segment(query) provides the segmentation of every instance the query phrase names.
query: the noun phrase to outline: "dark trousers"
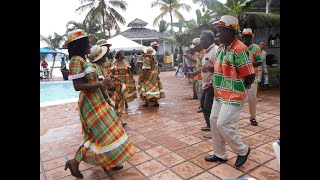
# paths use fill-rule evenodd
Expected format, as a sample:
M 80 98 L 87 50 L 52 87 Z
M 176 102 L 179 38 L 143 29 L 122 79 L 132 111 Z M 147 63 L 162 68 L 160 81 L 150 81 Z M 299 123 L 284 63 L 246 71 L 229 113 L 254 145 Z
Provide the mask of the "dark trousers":
M 208 128 L 209 126 L 210 128 L 210 116 L 213 103 L 214 91 L 213 87 L 209 87 L 206 91 L 203 91 L 201 98 L 201 106 L 203 111 L 204 117 Z

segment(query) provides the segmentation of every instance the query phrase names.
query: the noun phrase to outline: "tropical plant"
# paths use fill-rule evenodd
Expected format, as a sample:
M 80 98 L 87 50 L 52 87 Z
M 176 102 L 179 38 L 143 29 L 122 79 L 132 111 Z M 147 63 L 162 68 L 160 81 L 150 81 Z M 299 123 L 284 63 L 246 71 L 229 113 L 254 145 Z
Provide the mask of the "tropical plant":
M 159 29 L 159 32 L 162 33 L 166 31 L 167 31 L 168 27 L 169 24 L 164 20 L 161 20 L 158 25 Z
M 178 33 L 182 33 L 182 28 L 186 26 L 186 22 L 188 22 L 184 20 L 180 20 L 177 22 L 172 23 L 172 26 L 177 27 L 179 28 Z
M 60 35 L 55 32 L 54 31 L 54 36 L 48 35 L 50 36 L 45 37 L 45 36 L 40 35 L 40 40 L 49 46 L 46 47 L 46 48 L 54 50 L 56 50 L 61 47 L 60 46 L 65 40 L 64 35 Z
M 123 26 L 126 22 L 125 20 L 117 10 L 112 7 L 119 8 L 124 11 L 127 9 L 127 3 L 123 0 L 80 0 L 80 1 L 82 5 L 78 8 L 75 10 L 79 12 L 84 12 L 84 11 L 89 9 L 89 11 L 86 16 L 84 21 L 86 22 L 96 18 L 97 16 L 101 19 L 102 23 L 102 24 L 101 28 L 103 33 L 105 34 L 105 30 L 108 30 L 109 36 L 111 35 L 111 30 L 114 29 L 118 32 L 120 32 L 120 28 L 118 23 L 123 24 Z
M 210 13 L 216 13 L 221 16 L 222 15 L 228 14 L 234 16 L 238 18 L 240 27 L 250 27 L 253 29 L 257 29 L 261 28 L 279 26 L 280 24 L 280 15 L 276 14 L 264 13 L 249 12 L 252 8 L 255 5 L 262 2 L 259 0 L 227 0 L 226 4 L 221 3 L 217 0 L 198 0 L 205 5 L 209 12 Z
M 160 8 L 161 12 L 154 20 L 153 25 L 156 26 L 159 21 L 164 17 L 169 14 L 170 15 L 170 19 L 171 27 L 170 32 L 173 33 L 173 14 L 177 19 L 181 20 L 185 20 L 184 19 L 183 15 L 179 12 L 180 9 L 184 9 L 188 11 L 190 11 L 191 7 L 187 4 L 183 3 L 179 3 L 179 0 L 158 0 L 151 3 L 151 7 L 153 7 L 157 6 Z M 173 54 L 173 47 L 171 44 L 171 51 Z
M 200 10 L 198 10 L 200 9 L 196 10 L 196 20 L 193 19 L 186 22 L 186 28 L 192 31 L 195 29 L 199 28 L 197 27 L 205 26 L 209 24 L 211 20 L 211 17 L 208 11 L 203 14 L 202 14 Z

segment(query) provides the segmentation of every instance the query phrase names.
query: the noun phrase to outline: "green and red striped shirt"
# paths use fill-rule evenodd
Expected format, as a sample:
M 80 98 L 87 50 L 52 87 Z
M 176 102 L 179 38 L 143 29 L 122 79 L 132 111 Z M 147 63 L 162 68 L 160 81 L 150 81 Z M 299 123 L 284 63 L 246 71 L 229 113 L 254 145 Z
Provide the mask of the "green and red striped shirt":
M 250 60 L 253 62 L 261 62 L 262 64 L 262 57 L 261 50 L 259 46 L 255 44 L 251 44 L 249 47 L 249 52 Z M 259 70 L 259 65 L 258 67 L 254 67 L 255 71 L 255 81 L 253 81 L 257 83 L 261 80 L 259 80 L 259 75 L 261 72 Z
M 219 47 L 216 54 L 216 59 L 214 65 L 214 74 L 213 83 L 215 95 L 215 100 L 221 102 L 225 104 L 238 106 L 242 104 L 245 100 L 247 96 L 244 82 L 243 78 L 247 76 L 255 73 L 255 71 L 251 61 L 249 58 L 249 51 L 247 46 L 237 39 L 236 39 L 226 48 L 222 43 Z

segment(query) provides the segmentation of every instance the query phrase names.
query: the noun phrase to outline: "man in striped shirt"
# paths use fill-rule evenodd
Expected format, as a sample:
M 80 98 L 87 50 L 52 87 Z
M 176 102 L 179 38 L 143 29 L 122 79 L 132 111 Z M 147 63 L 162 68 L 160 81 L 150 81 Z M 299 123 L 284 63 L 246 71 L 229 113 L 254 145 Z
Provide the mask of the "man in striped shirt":
M 204 160 L 213 162 L 220 161 L 224 162 L 228 160 L 227 151 L 226 153 L 225 143 L 227 143 L 237 156 L 235 166 L 239 167 L 245 163 L 250 153 L 250 148 L 242 142 L 241 137 L 237 134 L 236 129 L 237 122 L 239 119 L 242 108 L 247 96 L 246 92 L 255 79 L 254 68 L 249 58 L 249 54 L 248 47 L 245 45 L 235 37 L 238 32 L 238 19 L 229 15 L 224 15 L 216 25 L 216 32 L 218 40 L 221 43 L 217 51 L 214 66 L 214 75 L 213 79 L 214 93 L 215 95 L 210 117 L 210 121 L 214 154 L 215 155 L 208 155 Z

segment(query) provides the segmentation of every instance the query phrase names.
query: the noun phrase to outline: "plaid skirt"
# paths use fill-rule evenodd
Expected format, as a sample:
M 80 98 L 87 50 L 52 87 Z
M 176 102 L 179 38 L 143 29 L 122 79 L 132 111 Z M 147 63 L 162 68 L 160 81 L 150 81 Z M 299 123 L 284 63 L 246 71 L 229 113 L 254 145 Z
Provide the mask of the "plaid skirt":
M 141 88 L 140 92 L 143 96 L 145 98 L 148 100 L 157 100 L 161 98 L 164 98 L 165 96 L 161 81 L 160 80 L 157 70 L 150 70 L 150 71 L 145 81 L 141 83 Z
M 108 104 L 104 99 L 100 89 L 90 92 L 80 92 L 79 97 L 78 106 L 78 110 L 82 126 L 82 130 L 83 138 L 80 147 L 75 156 L 76 160 L 79 162 L 83 161 L 91 165 L 100 166 L 104 168 L 114 167 L 126 161 L 136 153 L 133 144 L 129 140 L 127 135 L 118 117 L 112 108 Z

